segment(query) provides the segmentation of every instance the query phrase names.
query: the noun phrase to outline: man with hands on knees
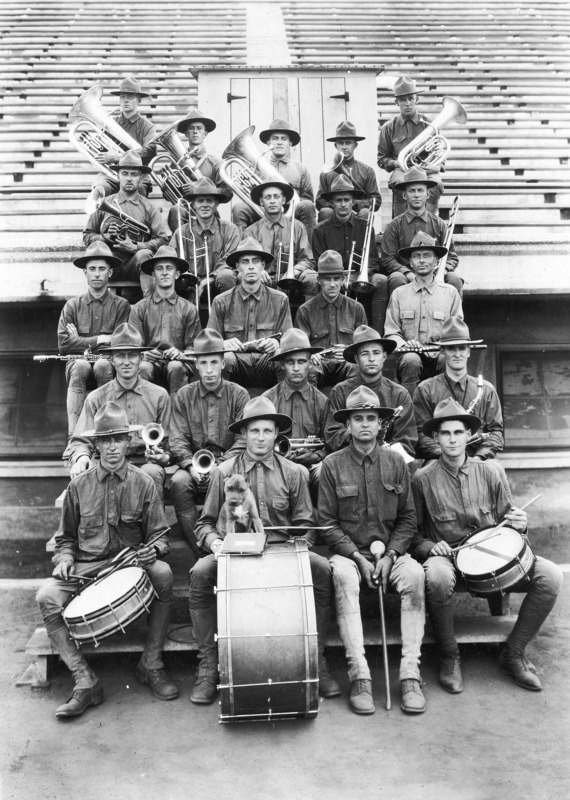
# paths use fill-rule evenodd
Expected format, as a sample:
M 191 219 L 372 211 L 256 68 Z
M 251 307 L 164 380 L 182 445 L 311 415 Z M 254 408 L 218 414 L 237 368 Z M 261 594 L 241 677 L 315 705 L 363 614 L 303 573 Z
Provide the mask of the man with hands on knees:
M 171 569 L 162 559 L 170 551 L 164 512 L 152 479 L 126 461 L 129 435 L 140 430 L 141 425 L 129 425 L 126 412 L 116 403 L 108 402 L 94 415 L 94 429 L 85 431 L 85 436 L 93 439 L 100 455 L 98 464 L 71 481 L 65 496 L 60 529 L 56 536 L 53 576 L 39 590 L 37 597 L 50 639 L 62 659 L 72 673 L 75 681 L 73 693 L 69 700 L 56 709 L 56 718 L 79 717 L 87 708 L 103 703 L 103 688 L 78 646 L 71 638 L 62 616 L 64 605 L 78 590 L 83 580 L 96 578 L 102 571 L 114 565 L 113 560 L 123 549 L 129 547 L 136 550 L 136 563 L 146 571 L 156 593 L 151 603 L 146 644 L 136 670 L 136 678 L 148 686 L 160 701 L 178 698 L 178 689 L 163 670 L 162 651 L 167 632 L 173 598 L 173 579 Z
M 380 406 L 377 395 L 365 385 L 354 390 L 347 398 L 346 407 L 335 412 L 335 419 L 345 424 L 351 439 L 349 446 L 326 457 L 322 465 L 319 487 L 319 524 L 325 528 L 321 535 L 333 554 L 330 558 L 339 630 L 345 647 L 351 684 L 350 709 L 359 714 L 371 714 L 375 712 L 370 671 L 365 655 L 363 629 L 359 599 L 361 582 L 372 591 L 381 583 L 383 592 L 390 586 L 401 595 L 401 621 L 402 655 L 400 665 L 401 707 L 404 712 L 421 713 L 426 709 L 419 670 L 420 652 L 424 629 L 424 579 L 420 565 L 406 553 L 417 529 L 408 469 L 402 456 L 378 445 L 377 438 L 382 420 L 391 417 L 392 409 Z

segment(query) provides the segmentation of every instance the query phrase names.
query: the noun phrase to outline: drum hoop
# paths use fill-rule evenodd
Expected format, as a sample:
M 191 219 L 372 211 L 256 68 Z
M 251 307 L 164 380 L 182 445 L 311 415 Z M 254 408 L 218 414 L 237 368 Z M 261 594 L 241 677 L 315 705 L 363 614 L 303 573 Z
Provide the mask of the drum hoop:
M 456 569 L 462 577 L 468 576 L 468 578 L 479 580 L 490 579 L 497 575 L 501 575 L 509 571 L 515 564 L 519 560 L 523 557 L 528 548 L 534 557 L 534 554 L 529 542 L 520 532 L 513 528 L 508 527 L 508 530 L 512 530 L 519 535 L 522 545 L 518 553 L 510 557 L 510 560 L 503 565 L 495 570 L 483 573 L 466 572 L 465 569 L 461 569 L 458 565 L 458 560 L 460 560 L 462 551 L 453 554 L 454 565 Z M 483 531 L 486 528 L 480 528 L 467 538 L 466 543 L 476 533 Z M 487 526 L 489 530 L 497 526 Z
M 67 600 L 62 608 L 62 616 L 69 622 L 73 623 L 77 620 L 95 620 L 103 616 L 108 613 L 109 609 L 114 610 L 108 600 L 104 606 L 77 617 L 69 616 L 65 614 L 69 605 L 82 594 L 87 590 L 94 587 L 99 583 L 103 583 L 113 572 L 92 583 L 85 585 L 75 594 Z M 133 595 L 138 594 L 137 589 L 143 589 L 150 580 L 147 573 L 143 568 L 136 567 L 142 571 L 135 584 L 130 587 L 121 595 L 113 600 L 114 605 L 123 603 L 130 599 Z M 128 565 L 128 567 L 122 567 L 117 570 L 118 572 L 126 568 L 131 568 L 135 565 Z

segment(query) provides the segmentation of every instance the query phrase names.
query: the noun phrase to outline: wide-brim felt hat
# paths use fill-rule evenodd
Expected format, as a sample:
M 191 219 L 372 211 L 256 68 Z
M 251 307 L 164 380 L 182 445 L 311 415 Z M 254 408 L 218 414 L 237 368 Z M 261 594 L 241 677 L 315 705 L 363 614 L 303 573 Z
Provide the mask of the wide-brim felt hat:
M 144 352 L 154 349 L 151 347 L 142 345 L 142 339 L 140 334 L 134 326 L 127 322 L 118 326 L 111 335 L 109 344 L 99 346 L 99 352 L 103 352 L 110 353 L 122 351 L 131 351 Z
M 475 340 L 471 340 L 468 326 L 460 316 L 452 316 L 445 320 L 441 329 L 440 340 L 433 343 L 441 346 L 464 345 L 473 345 L 482 343 L 483 339 Z
M 189 352 L 196 357 L 208 355 L 220 355 L 225 354 L 225 343 L 223 338 L 219 332 L 213 329 L 207 327 L 198 333 L 194 340 L 193 347 Z
M 329 275 L 344 275 L 344 268 L 341 255 L 337 251 L 328 249 L 324 251 L 318 259 L 317 269 L 318 275 L 322 276 Z
M 327 141 L 331 142 L 335 142 L 340 139 L 353 139 L 356 141 L 360 141 L 365 140 L 366 137 L 357 135 L 355 125 L 348 121 L 343 121 L 337 126 L 335 136 L 327 138 Z
M 152 172 L 151 168 L 143 164 L 140 156 L 135 152 L 129 149 L 121 158 L 117 164 L 109 165 L 111 170 L 118 173 L 122 168 L 137 169 L 143 174 L 148 174 Z
M 118 96 L 123 93 L 137 94 L 141 97 L 149 97 L 150 94 L 142 90 L 140 81 L 132 76 L 129 76 L 123 80 L 118 89 L 110 91 L 110 95 Z
M 250 195 L 253 202 L 259 205 L 262 193 L 266 189 L 272 187 L 277 187 L 282 191 L 285 197 L 285 203 L 289 203 L 293 197 L 295 192 L 294 188 L 290 184 L 277 181 L 268 181 L 254 186 L 251 190 Z
M 343 174 L 340 174 L 333 179 L 330 189 L 327 191 L 322 193 L 322 197 L 327 200 L 332 200 L 335 194 L 346 193 L 351 193 L 355 199 L 360 199 L 366 196 L 364 191 L 357 189 L 349 178 Z
M 400 179 L 394 184 L 394 188 L 402 190 L 409 185 L 420 183 L 426 185 L 427 188 L 434 188 L 439 184 L 428 176 L 426 171 L 416 166 L 413 166 L 404 173 Z
M 204 177 L 184 185 L 182 192 L 185 199 L 191 200 L 199 196 L 205 197 L 210 196 L 215 197 L 219 203 L 228 203 L 231 199 L 231 192 L 226 192 L 219 188 L 208 178 Z
M 259 243 L 252 237 L 247 237 L 238 243 L 235 251 L 226 257 L 226 263 L 231 267 L 235 267 L 239 259 L 245 255 L 258 255 L 268 264 L 273 261 L 273 255 L 264 251 Z
M 140 267 L 143 272 L 148 275 L 152 274 L 157 263 L 160 261 L 168 260 L 176 265 L 176 269 L 181 273 L 186 273 L 189 269 L 189 263 L 184 259 L 178 256 L 175 249 L 167 245 L 162 245 L 157 250 L 152 258 L 142 263 Z
M 360 325 L 355 330 L 353 334 L 353 343 L 344 349 L 343 356 L 346 361 L 351 363 L 355 363 L 355 357 L 360 346 L 370 343 L 377 343 L 381 344 L 388 355 L 396 349 L 397 343 L 391 339 L 385 339 L 374 329 L 366 325 Z
M 184 118 L 179 121 L 177 128 L 178 132 L 185 133 L 190 124 L 197 122 L 203 122 L 207 132 L 212 132 L 216 127 L 216 122 L 207 116 L 197 108 L 190 110 Z
M 77 268 L 85 269 L 89 261 L 95 259 L 105 259 L 109 264 L 113 268 L 119 267 L 122 263 L 121 259 L 114 256 L 110 248 L 101 240 L 97 240 L 86 248 L 84 255 L 80 256 L 72 262 Z
M 416 81 L 407 75 L 402 75 L 394 82 L 394 96 L 397 97 L 410 94 L 417 94 L 422 93 L 426 90 L 421 90 L 417 88 Z
M 276 412 L 275 405 L 266 397 L 263 395 L 252 399 L 247 402 L 243 410 L 242 418 L 228 426 L 229 430 L 235 433 L 239 433 L 244 426 L 253 421 L 259 419 L 266 419 L 274 422 L 281 433 L 286 433 L 292 426 L 292 421 L 290 417 Z
M 271 361 L 279 361 L 283 360 L 293 353 L 298 352 L 318 353 L 323 351 L 323 347 L 312 347 L 308 336 L 303 330 L 295 328 L 291 328 L 284 333 L 280 343 L 280 348 L 278 353 L 271 357 Z
M 365 386 L 359 386 L 348 395 L 346 402 L 346 408 L 337 410 L 333 415 L 335 420 L 341 422 L 345 421 L 354 412 L 365 410 L 374 410 L 378 412 L 380 419 L 389 419 L 394 413 L 394 409 L 381 406 L 379 399 L 375 392 Z
M 446 398 L 437 404 L 434 411 L 434 416 L 422 424 L 422 432 L 429 437 L 439 426 L 442 422 L 450 420 L 456 420 L 464 422 L 470 430 L 471 434 L 475 434 L 482 424 L 480 418 L 471 414 L 467 414 L 464 408 L 453 398 Z
M 405 259 L 409 259 L 412 253 L 416 250 L 429 250 L 433 251 L 437 258 L 441 258 L 447 254 L 448 250 L 446 247 L 438 245 L 437 244 L 435 239 L 422 231 L 419 231 L 414 237 L 409 247 L 401 248 L 398 252 L 399 258 Z
M 264 130 L 259 133 L 259 138 L 264 144 L 268 144 L 269 137 L 275 133 L 286 133 L 291 140 L 292 146 L 296 146 L 300 141 L 301 137 L 298 131 L 291 126 L 289 122 L 283 119 L 276 119 L 270 124 L 269 128 Z
M 128 421 L 127 413 L 120 405 L 113 401 L 109 401 L 99 408 L 94 417 L 94 429 L 88 430 L 81 433 L 82 436 L 89 438 L 103 438 L 108 436 L 138 432 L 143 429 L 144 425 L 130 425 Z

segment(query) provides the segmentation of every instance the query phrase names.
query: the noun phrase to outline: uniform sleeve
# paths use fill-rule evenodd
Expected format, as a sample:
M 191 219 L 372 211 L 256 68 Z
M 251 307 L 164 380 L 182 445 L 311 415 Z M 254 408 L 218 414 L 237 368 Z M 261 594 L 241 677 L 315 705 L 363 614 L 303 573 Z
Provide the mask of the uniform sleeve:
M 417 521 L 417 530 L 412 541 L 410 548 L 410 552 L 418 561 L 423 562 L 428 556 L 435 543 L 434 541 L 426 536 L 425 525 L 425 517 L 426 511 L 423 492 L 422 482 L 416 475 L 412 479 L 411 485 Z
M 197 335 L 202 329 L 198 311 L 192 303 L 185 314 L 185 321 L 183 335 L 183 347 L 185 350 L 191 348 Z
M 384 334 L 385 337 L 395 340 L 398 347 L 403 346 L 406 341 L 400 326 L 400 316 L 399 287 L 391 295 L 387 310 Z
M 309 311 L 306 303 L 298 308 L 295 320 L 295 327 L 303 331 L 308 335 L 310 340 L 311 330 L 309 322 Z
M 51 562 L 56 565 L 64 561 L 75 561 L 75 557 L 78 549 L 78 532 L 80 521 L 80 513 L 78 497 L 76 488 L 72 481 L 68 486 L 64 497 L 60 528 L 56 534 L 54 555 Z
M 177 392 L 172 402 L 171 424 L 170 437 L 170 451 L 172 459 L 175 462 L 182 468 L 186 468 L 192 463 L 193 452 L 191 444 L 192 435 L 190 427 L 188 414 L 183 397 L 186 392 Z
M 414 393 L 413 402 L 415 418 L 417 426 L 418 438 L 418 454 L 424 458 L 438 458 L 441 453 L 440 447 L 432 437 L 427 435 L 422 432 L 422 427 L 425 422 L 433 416 L 434 407 L 430 397 L 429 388 L 430 385 L 428 381 L 422 381 L 417 387 Z
M 224 500 L 223 477 L 219 469 L 215 468 L 212 472 L 201 516 L 197 522 L 195 529 L 195 534 L 199 548 L 207 552 L 211 552 L 211 543 L 216 539 L 223 538 L 216 528 L 218 519 Z
M 244 408 L 250 397 L 246 389 L 239 387 L 239 391 L 236 391 L 234 398 L 233 418 L 230 422 L 234 422 L 242 417 Z M 235 436 L 232 446 L 224 453 L 223 453 L 218 461 L 222 462 L 234 457 L 245 451 L 246 447 L 246 442 L 245 435 L 240 433 Z
M 316 201 L 316 207 L 318 211 L 324 208 L 332 208 L 332 204 L 331 201 L 322 197 L 323 193 L 326 193 L 329 189 L 329 181 L 327 177 L 327 173 L 321 172 L 319 176 L 319 187 L 317 192 Z
M 104 213 L 97 211 L 88 216 L 87 222 L 82 234 L 84 246 L 87 247 L 95 241 L 104 241 L 109 245 L 113 244 L 108 240 L 107 241 L 101 232 L 101 228 L 104 217 Z
M 278 310 L 278 316 L 276 324 L 274 328 L 275 332 L 285 332 L 292 327 L 292 320 L 288 298 L 284 295 L 279 298 L 280 302 L 280 307 Z
M 93 446 L 92 441 L 82 435 L 84 431 L 94 429 L 94 415 L 97 409 L 93 409 L 88 395 L 85 401 L 79 418 L 77 422 L 70 441 L 63 455 L 63 459 L 68 459 L 72 465 L 82 456 L 86 456 L 90 458 L 93 454 Z
M 503 420 L 502 409 L 498 395 L 494 387 L 489 385 L 487 387 L 484 412 L 480 415 L 483 421 L 483 431 L 489 434 L 488 438 L 478 446 L 474 452 L 474 455 L 493 456 L 494 454 L 502 451 L 504 447 Z M 477 407 L 473 413 L 477 414 Z
M 333 414 L 345 405 L 341 395 L 334 387 L 330 395 L 326 412 L 325 435 L 325 441 L 329 450 L 334 452 L 348 445 L 350 440 L 350 436 L 344 424 L 335 420 Z
M 151 231 L 151 240 L 138 242 L 137 249 L 147 249 L 154 253 L 160 246 L 168 243 L 170 235 L 169 231 L 158 209 L 149 202 L 147 208 L 148 224 Z
M 143 131 L 143 138 L 140 143 L 141 147 L 138 152 L 144 164 L 146 165 L 157 155 L 157 148 L 156 144 L 151 145 L 150 142 L 157 134 L 155 126 L 147 119 L 143 118 L 142 133 Z
M 142 530 L 145 544 L 153 538 L 152 545 L 158 549 L 157 555 L 160 559 L 169 554 L 170 550 L 169 538 L 167 533 L 168 528 L 163 505 L 158 495 L 155 485 L 153 481 L 149 481 L 144 493 L 142 516 Z
M 377 150 L 377 163 L 380 168 L 388 172 L 392 172 L 398 165 L 397 160 L 393 158 L 392 131 L 391 121 L 387 121 L 380 129 Z
M 318 264 L 318 261 L 323 252 L 327 249 L 324 230 L 319 223 L 313 230 L 312 239 L 312 251 L 315 264 Z
M 401 555 L 407 552 L 417 532 L 417 521 L 412 492 L 410 486 L 410 478 L 408 469 L 402 458 L 398 458 L 401 463 L 400 467 L 400 471 L 397 479 L 402 490 L 398 497 L 398 504 L 396 522 L 387 545 L 387 549 L 392 549 Z
M 300 165 L 300 175 L 299 194 L 300 198 L 314 202 L 314 194 L 310 175 L 308 169 L 304 165 Z
M 87 348 L 95 349 L 97 346 L 97 336 L 82 336 L 68 333 L 66 325 L 70 323 L 78 327 L 78 323 L 74 304 L 68 301 L 63 308 L 59 319 L 57 335 L 58 337 L 58 349 L 61 354 L 76 354 L 83 353 Z
M 391 441 L 394 443 L 399 442 L 410 455 L 415 457 L 415 453 L 417 440 L 417 430 L 412 401 L 408 391 L 402 388 L 403 395 L 398 400 L 398 404 L 403 406 L 402 412 L 395 418 L 392 432 Z
M 212 304 L 207 327 L 211 328 L 217 331 L 220 335 L 224 336 L 224 321 L 223 306 L 221 298 L 219 296 L 214 298 Z
M 398 257 L 399 244 L 397 227 L 393 221 L 386 226 L 382 237 L 381 248 L 381 262 L 384 273 L 388 275 L 401 271 L 404 275 L 411 276 L 412 272 L 408 267 L 399 262 Z
M 230 269 L 229 265 L 225 262 L 228 255 L 236 250 L 240 240 L 240 233 L 238 227 L 232 224 L 231 226 L 229 225 L 225 228 L 226 236 L 221 253 L 215 266 L 214 271 L 218 271 L 222 269 Z
M 314 265 L 312 259 L 312 253 L 308 238 L 307 232 L 304 224 L 297 220 L 294 220 L 295 232 L 294 237 L 295 253 L 294 251 L 295 266 L 304 269 L 313 269 Z

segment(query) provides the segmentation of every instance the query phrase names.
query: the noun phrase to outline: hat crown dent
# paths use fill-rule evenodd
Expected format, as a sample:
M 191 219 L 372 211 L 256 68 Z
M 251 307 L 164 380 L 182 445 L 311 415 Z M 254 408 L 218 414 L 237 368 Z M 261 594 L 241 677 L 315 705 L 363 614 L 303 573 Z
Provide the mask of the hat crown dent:
M 333 250 L 325 250 L 319 258 L 317 268 L 319 275 L 328 274 L 342 274 L 344 270 L 341 254 Z
M 220 353 L 224 353 L 224 340 L 220 333 L 214 329 L 210 328 L 205 328 L 198 333 L 194 340 L 193 348 L 195 356 L 209 354 Z
M 129 433 L 129 424 L 126 411 L 114 401 L 109 401 L 96 412 L 94 419 L 94 429 L 96 435 L 110 435 L 113 433 Z
M 112 349 L 119 350 L 123 347 L 126 349 L 135 349 L 143 347 L 141 335 L 133 325 L 127 322 L 125 322 L 117 327 L 111 336 L 110 347 Z

